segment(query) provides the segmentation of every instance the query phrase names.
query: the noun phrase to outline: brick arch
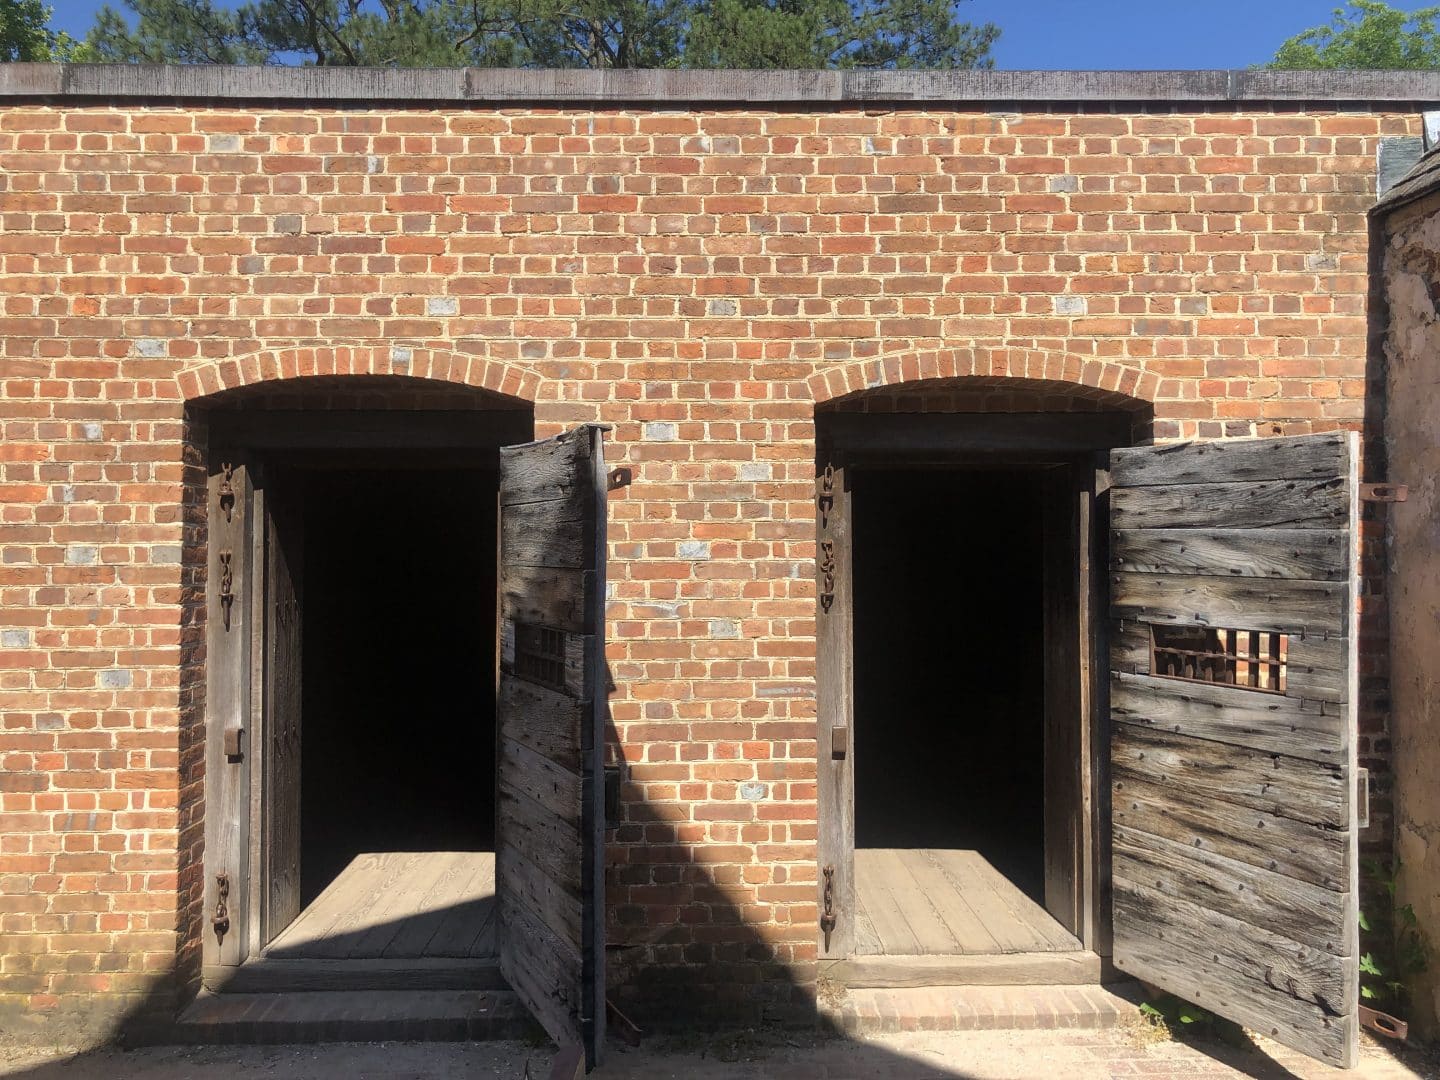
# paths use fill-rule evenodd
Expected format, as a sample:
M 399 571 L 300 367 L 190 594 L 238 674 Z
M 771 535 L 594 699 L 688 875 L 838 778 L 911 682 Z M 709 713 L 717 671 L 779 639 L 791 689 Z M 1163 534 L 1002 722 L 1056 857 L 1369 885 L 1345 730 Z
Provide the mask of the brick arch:
M 1134 408 L 1154 402 L 1160 391 L 1160 376 L 1123 364 L 1104 359 L 1031 348 L 1003 346 L 980 346 L 901 353 L 819 369 L 806 379 L 813 399 L 817 405 L 850 395 L 882 387 L 975 377 L 1067 384 L 1115 395 L 1115 404 Z
M 533 370 L 493 358 L 468 355 L 445 350 L 385 342 L 339 346 L 309 346 L 257 351 L 243 356 L 201 361 L 184 368 L 175 376 L 183 399 L 187 401 L 248 386 L 316 376 L 392 376 L 462 385 L 532 402 L 538 401 L 543 378 Z

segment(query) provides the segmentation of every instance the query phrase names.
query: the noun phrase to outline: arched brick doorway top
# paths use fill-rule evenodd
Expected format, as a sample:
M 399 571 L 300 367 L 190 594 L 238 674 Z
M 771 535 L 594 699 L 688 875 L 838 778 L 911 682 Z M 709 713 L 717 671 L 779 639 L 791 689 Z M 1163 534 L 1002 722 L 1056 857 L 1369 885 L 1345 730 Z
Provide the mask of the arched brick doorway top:
M 417 346 L 379 343 L 342 346 L 311 346 L 259 351 L 244 356 L 204 361 L 186 367 L 175 376 L 183 399 L 189 401 L 250 387 L 280 388 L 287 383 L 323 379 L 344 382 L 344 376 L 364 376 L 371 385 L 394 379 L 397 386 L 446 383 L 532 403 L 539 398 L 544 380 L 535 371 L 500 360 Z
M 1029 389 L 1055 397 L 1067 395 L 1102 409 L 1137 411 L 1148 409 L 1160 393 L 1160 377 L 1123 363 L 1053 351 L 1009 346 L 978 346 L 961 348 L 915 351 L 829 367 L 816 371 L 806 380 L 816 406 L 840 407 L 840 399 L 884 388 L 906 387 L 919 392 L 965 387 L 978 391 L 1003 387 L 1015 391 Z

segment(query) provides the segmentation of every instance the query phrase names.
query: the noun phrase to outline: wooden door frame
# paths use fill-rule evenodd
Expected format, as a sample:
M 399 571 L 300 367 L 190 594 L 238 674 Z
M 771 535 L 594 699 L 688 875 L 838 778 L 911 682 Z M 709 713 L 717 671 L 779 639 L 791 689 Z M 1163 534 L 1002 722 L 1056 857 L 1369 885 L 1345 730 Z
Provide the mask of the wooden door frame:
M 1051 863 L 1051 845 L 1064 837 L 1073 878 L 1067 891 L 1074 930 L 1084 949 L 1105 956 L 1110 950 L 1108 883 L 1108 714 L 1105 601 L 1106 506 L 1103 453 L 1133 441 L 1134 414 L 1115 412 L 1063 414 L 877 414 L 821 412 L 817 417 L 817 761 L 818 772 L 817 903 L 823 925 L 816 938 L 821 959 L 843 959 L 853 955 L 854 869 L 854 670 L 852 553 L 853 509 L 850 491 L 857 468 L 1037 468 L 1052 473 L 1046 501 L 1047 533 L 1062 520 L 1073 541 L 1060 550 L 1047 543 L 1046 574 L 1066 573 L 1073 596 L 1074 692 L 1067 738 L 1053 738 L 1047 686 L 1046 778 L 1068 758 L 1069 807 L 1046 806 L 1047 880 L 1059 866 Z M 836 919 L 827 944 L 823 924 L 827 901 Z
M 532 410 L 313 410 L 216 408 L 203 410 L 207 431 L 203 452 L 207 476 L 205 521 L 206 595 L 204 843 L 201 930 L 202 985 L 221 988 L 238 965 L 263 955 L 267 928 L 262 923 L 266 839 L 264 813 L 266 664 L 266 468 L 277 464 L 321 468 L 407 468 L 472 467 L 498 469 L 498 447 L 533 439 Z M 223 873 L 229 881 L 229 928 L 221 941 L 211 923 L 219 900 L 217 877 Z M 224 628 L 221 553 L 229 553 L 230 629 Z M 240 730 L 237 755 L 227 754 L 227 731 Z M 222 507 L 223 488 L 230 514 Z M 234 466 L 228 477 L 222 465 Z

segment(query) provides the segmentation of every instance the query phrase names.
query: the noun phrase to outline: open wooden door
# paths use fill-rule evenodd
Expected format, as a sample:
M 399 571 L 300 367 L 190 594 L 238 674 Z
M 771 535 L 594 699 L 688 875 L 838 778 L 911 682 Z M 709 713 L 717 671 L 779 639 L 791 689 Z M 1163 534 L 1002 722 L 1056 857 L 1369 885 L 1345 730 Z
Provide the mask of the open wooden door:
M 1112 773 L 1114 962 L 1139 979 L 1333 1064 L 1352 1067 L 1358 1054 L 1356 685 L 1357 437 L 1350 434 L 1176 444 L 1111 452 Z
M 598 1064 L 604 1039 L 605 1008 L 603 870 L 604 786 L 604 631 L 606 482 L 601 426 L 588 425 L 545 441 L 500 450 L 501 666 L 497 714 L 499 735 L 497 861 L 501 971 L 547 1032 L 560 1044 L 582 1044 L 590 1068 Z
M 301 716 L 303 521 L 298 490 L 292 478 L 277 470 L 271 470 L 259 495 L 264 527 L 264 660 L 262 732 L 263 746 L 263 780 L 261 785 L 263 885 L 260 936 L 262 945 L 270 942 L 300 915 L 301 907 Z

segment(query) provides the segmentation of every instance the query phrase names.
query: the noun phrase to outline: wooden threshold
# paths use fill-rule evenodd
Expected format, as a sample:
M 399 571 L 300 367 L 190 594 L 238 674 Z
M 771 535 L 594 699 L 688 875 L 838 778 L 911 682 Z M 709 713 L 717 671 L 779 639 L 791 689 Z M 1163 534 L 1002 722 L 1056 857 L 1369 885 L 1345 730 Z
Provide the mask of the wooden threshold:
M 427 958 L 392 960 L 380 959 L 280 959 L 260 957 L 237 967 L 208 965 L 202 971 L 202 984 L 207 991 L 230 993 L 267 993 L 380 990 L 510 990 L 499 970 L 497 958 Z
M 910 988 L 948 986 L 1097 985 L 1122 979 L 1108 959 L 1090 951 L 979 955 L 856 956 L 852 958 L 820 963 L 819 976 L 847 988 Z

